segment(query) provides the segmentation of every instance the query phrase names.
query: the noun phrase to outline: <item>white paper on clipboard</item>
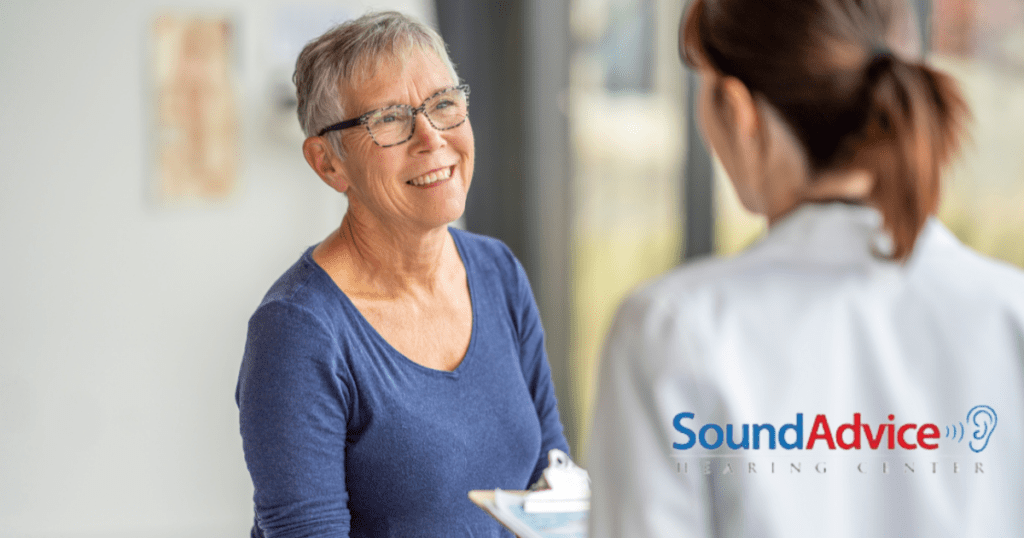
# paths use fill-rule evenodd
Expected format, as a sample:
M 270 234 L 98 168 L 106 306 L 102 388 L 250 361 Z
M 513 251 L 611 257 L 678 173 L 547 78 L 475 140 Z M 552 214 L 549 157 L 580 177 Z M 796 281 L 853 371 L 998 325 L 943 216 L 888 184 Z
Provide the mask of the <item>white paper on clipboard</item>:
M 542 478 L 532 491 L 478 490 L 469 492 L 469 498 L 520 538 L 587 538 L 587 526 L 590 504 L 589 476 L 585 470 L 576 466 L 563 451 L 554 449 L 549 452 L 549 466 L 544 470 Z
M 587 538 L 587 522 L 590 510 L 568 512 L 526 513 L 523 508 L 526 491 L 506 491 L 498 489 L 496 490 L 476 490 L 470 493 L 469 498 L 520 538 Z

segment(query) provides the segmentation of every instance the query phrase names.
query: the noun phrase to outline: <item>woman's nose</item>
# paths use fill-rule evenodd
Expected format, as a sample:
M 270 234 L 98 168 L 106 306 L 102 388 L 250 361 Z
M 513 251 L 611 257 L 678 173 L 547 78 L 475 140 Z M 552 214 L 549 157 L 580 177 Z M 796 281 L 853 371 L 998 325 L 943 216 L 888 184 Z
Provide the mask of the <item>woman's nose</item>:
M 413 139 L 411 141 L 417 151 L 429 151 L 445 146 L 445 141 L 441 131 L 437 130 L 431 123 L 424 112 L 415 115 L 414 120 L 415 122 Z

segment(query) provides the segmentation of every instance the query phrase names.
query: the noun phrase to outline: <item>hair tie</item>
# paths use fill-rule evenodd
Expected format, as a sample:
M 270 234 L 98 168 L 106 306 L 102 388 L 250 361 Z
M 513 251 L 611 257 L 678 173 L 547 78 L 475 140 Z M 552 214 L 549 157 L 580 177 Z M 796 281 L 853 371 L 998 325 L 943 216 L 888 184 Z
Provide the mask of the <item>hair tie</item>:
M 874 44 L 871 48 L 870 53 L 871 63 L 878 60 L 882 58 L 886 58 L 893 59 L 893 54 L 892 50 L 888 47 L 882 44 Z
M 868 79 L 872 81 L 877 78 L 884 69 L 893 62 L 896 58 L 892 50 L 884 45 L 876 44 L 871 47 L 869 54 L 869 60 L 866 69 L 868 75 Z
M 891 60 L 895 60 L 895 55 L 889 47 L 883 44 L 875 44 L 871 46 L 869 53 L 869 60 L 868 65 L 873 65 L 880 62 Z

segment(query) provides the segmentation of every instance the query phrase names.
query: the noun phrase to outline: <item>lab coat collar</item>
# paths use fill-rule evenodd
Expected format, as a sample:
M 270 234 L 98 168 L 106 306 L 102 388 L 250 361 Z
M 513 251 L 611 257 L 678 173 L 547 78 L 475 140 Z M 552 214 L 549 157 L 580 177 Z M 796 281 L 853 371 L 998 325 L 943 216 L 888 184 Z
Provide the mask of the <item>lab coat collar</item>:
M 890 265 L 895 263 L 887 259 L 892 247 L 891 238 L 882 226 L 882 217 L 879 211 L 872 207 L 841 202 L 825 203 L 806 203 L 773 225 L 761 241 L 751 249 L 755 257 L 788 260 L 797 259 L 821 265 Z M 906 265 L 911 267 L 921 250 L 945 244 L 949 245 L 957 241 L 933 215 L 927 222 Z

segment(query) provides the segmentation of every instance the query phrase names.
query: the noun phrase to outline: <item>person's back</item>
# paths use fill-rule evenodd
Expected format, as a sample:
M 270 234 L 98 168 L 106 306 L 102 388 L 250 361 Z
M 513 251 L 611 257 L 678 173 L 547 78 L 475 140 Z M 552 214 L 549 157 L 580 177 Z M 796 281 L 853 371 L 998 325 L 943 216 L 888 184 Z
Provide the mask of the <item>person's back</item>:
M 832 204 L 804 206 L 778 224 L 761 243 L 738 257 L 689 265 L 639 290 L 621 309 L 606 352 L 589 461 L 594 483 L 593 536 L 838 536 L 1017 536 L 1024 528 L 1024 476 L 1017 449 L 1024 444 L 1024 274 L 970 252 L 936 221 L 928 224 L 905 267 L 878 259 L 870 250 L 878 214 L 871 209 Z
M 745 207 L 769 218 L 768 235 L 740 256 L 691 263 L 638 290 L 621 307 L 605 348 L 587 462 L 593 481 L 591 537 L 628 536 L 1020 536 L 1024 531 L 1024 472 L 1016 453 L 1024 443 L 1024 272 L 967 250 L 934 216 L 939 200 L 939 169 L 955 151 L 966 109 L 951 78 L 889 49 L 885 40 L 900 28 L 896 1 L 697 0 L 680 30 L 684 56 L 703 76 L 700 106 L 704 136 L 720 157 Z

